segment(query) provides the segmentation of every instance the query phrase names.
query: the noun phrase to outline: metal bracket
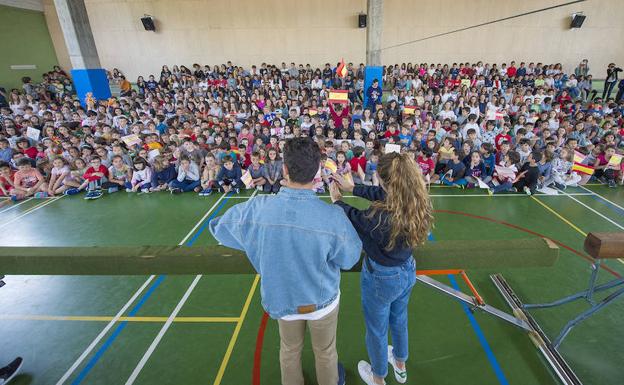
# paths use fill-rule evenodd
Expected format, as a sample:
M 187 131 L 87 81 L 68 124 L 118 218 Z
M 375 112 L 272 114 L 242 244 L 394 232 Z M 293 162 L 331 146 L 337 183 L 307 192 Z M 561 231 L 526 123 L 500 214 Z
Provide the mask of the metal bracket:
M 526 311 L 526 307 L 512 289 L 503 277 L 499 274 L 489 276 L 496 287 L 512 310 L 515 315 L 524 319 L 530 325 L 531 329 L 529 336 L 556 375 L 564 385 L 582 385 L 582 383 L 576 375 L 571 367 L 564 359 L 532 316 Z
M 446 295 L 456 299 L 469 306 L 473 309 L 480 310 L 512 324 L 517 327 L 529 332 L 533 330 L 529 324 L 524 320 L 507 313 L 487 304 L 479 304 L 475 297 L 470 296 L 462 292 L 440 282 L 428 276 L 422 275 L 417 275 L 417 280 L 438 291 Z

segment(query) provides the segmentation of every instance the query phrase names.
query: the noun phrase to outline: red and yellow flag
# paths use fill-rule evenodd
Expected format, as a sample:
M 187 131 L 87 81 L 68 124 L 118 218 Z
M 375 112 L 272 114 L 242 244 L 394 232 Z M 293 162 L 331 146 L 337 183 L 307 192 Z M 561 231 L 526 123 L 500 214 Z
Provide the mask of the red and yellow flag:
M 591 166 L 575 162 L 571 170 L 580 174 L 591 175 L 593 175 L 594 171 L 595 171 L 593 167 Z
M 346 77 L 348 72 L 343 58 L 342 58 L 340 63 L 337 68 L 336 71 L 337 76 L 341 77 L 342 78 Z
M 333 103 L 348 104 L 349 102 L 348 95 L 348 91 L 346 90 L 339 90 L 331 89 L 329 92 L 328 102 Z

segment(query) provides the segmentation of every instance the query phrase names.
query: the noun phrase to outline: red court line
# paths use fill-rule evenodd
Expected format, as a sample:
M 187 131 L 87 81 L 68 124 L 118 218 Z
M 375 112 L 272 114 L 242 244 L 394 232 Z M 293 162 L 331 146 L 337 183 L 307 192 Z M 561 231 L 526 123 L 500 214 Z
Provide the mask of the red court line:
M 257 336 L 255 353 L 254 354 L 254 362 L 252 376 L 252 385 L 260 385 L 260 380 L 261 360 L 264 336 L 267 324 L 269 317 L 267 313 L 263 311 L 263 314 Z
M 473 214 L 460 211 L 444 210 L 434 210 L 435 213 L 441 213 L 457 215 L 483 220 L 502 225 L 542 238 L 545 238 L 550 240 L 559 246 L 593 263 L 593 258 L 563 243 L 536 232 L 533 231 L 520 226 L 493 218 Z M 268 314 L 264 312 L 258 331 L 256 343 L 256 347 L 254 357 L 254 362 L 252 376 L 252 385 L 261 385 L 260 377 L 261 361 L 263 342 L 268 319 Z M 604 265 L 600 266 L 611 274 L 616 277 L 621 278 L 621 275 L 608 267 Z

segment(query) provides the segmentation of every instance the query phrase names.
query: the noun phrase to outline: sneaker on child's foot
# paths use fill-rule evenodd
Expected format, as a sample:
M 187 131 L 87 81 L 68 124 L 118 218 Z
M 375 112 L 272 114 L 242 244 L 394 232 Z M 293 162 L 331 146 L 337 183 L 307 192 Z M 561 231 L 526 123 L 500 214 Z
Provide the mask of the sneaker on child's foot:
M 491 190 L 493 189 L 488 188 L 487 191 L 488 195 L 491 196 L 495 193 Z
M 107 189 L 107 193 L 111 194 L 119 191 L 119 188 L 117 187 L 111 187 Z
M 46 192 L 38 192 L 34 194 L 34 198 L 37 199 L 43 199 L 48 197 L 48 193 Z
M 97 199 L 103 196 L 103 192 L 100 190 L 96 190 L 93 192 L 92 199 Z
M 0 385 L 8 384 L 18 373 L 21 368 L 24 360 L 20 357 L 18 357 L 6 366 L 0 369 Z
M 401 370 L 397 367 L 393 352 L 393 348 L 390 344 L 390 346 L 388 346 L 388 362 L 392 365 L 394 373 L 395 378 L 398 382 L 402 384 L 406 383 L 407 379 L 407 373 L 406 369 Z
M 212 189 L 206 189 L 202 190 L 199 194 L 199 196 L 205 197 L 211 195 L 212 191 Z
M 377 384 L 374 379 L 374 376 L 372 372 L 372 369 L 369 363 L 365 361 L 359 361 L 358 366 L 358 372 L 362 380 L 368 385 L 377 385 Z M 383 385 L 385 385 L 385 381 L 382 381 Z
M 557 189 L 562 190 L 563 190 L 567 187 L 566 186 L 560 183 L 556 182 L 555 181 L 554 185 Z
M 613 188 L 617 187 L 616 186 L 616 184 L 615 180 L 609 180 L 608 183 L 608 187 Z
M 171 194 L 181 194 L 183 191 L 179 188 L 173 188 L 170 190 Z
M 240 189 L 238 188 L 236 188 L 233 190 L 235 194 L 239 194 L 240 193 Z
M 77 188 L 70 188 L 66 190 L 65 190 L 63 194 L 68 196 L 75 195 L 80 193 L 80 190 Z
M 531 191 L 529 187 L 525 186 L 523 189 L 523 190 L 525 193 L 525 194 L 530 196 L 531 195 L 532 195 Z
M 89 200 L 94 199 L 93 196 L 94 192 L 92 191 L 87 191 L 84 197 L 85 200 Z
M 130 188 L 126 188 L 126 190 L 125 191 L 129 193 L 133 192 L 134 191 Z

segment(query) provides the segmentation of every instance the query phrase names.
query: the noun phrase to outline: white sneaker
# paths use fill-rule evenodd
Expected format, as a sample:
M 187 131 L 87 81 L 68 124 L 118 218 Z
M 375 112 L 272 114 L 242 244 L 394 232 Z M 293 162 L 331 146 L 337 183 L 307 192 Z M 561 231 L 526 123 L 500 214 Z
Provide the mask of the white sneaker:
M 392 346 L 388 346 L 388 362 L 392 365 L 396 381 L 402 384 L 406 383 L 407 379 L 407 372 L 406 370 L 402 370 L 397 367 L 395 359 L 393 353 L 393 348 Z
M 367 385 L 377 385 L 374 380 L 374 375 L 373 377 L 372 369 L 369 363 L 365 361 L 359 361 L 358 366 L 358 371 L 361 378 Z M 385 380 L 382 385 L 386 385 Z

